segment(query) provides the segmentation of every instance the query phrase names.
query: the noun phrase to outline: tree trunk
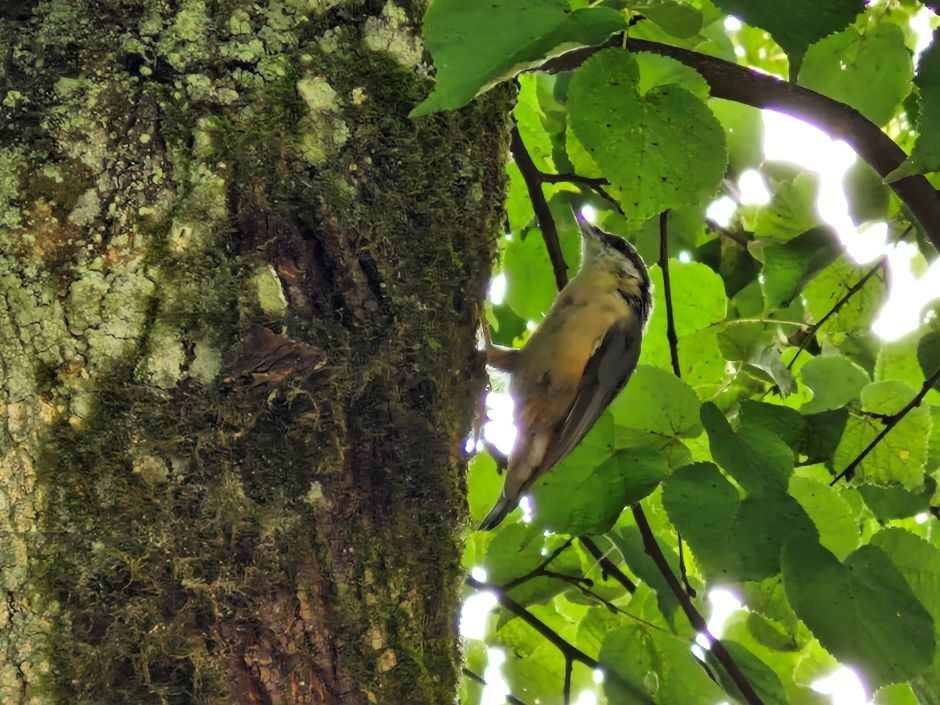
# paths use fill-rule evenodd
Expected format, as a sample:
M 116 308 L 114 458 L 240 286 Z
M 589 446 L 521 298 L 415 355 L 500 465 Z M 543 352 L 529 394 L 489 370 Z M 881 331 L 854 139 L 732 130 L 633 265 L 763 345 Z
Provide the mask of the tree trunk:
M 474 333 L 495 247 L 503 189 L 507 96 L 501 90 L 460 113 L 411 121 L 406 115 L 429 88 L 418 28 L 425 3 L 321 0 L 36 0 L 0 4 L 0 415 L 0 650 L 0 703 L 81 703 L 419 704 L 454 702 L 459 661 L 456 627 L 461 527 L 465 513 L 462 447 L 484 383 Z

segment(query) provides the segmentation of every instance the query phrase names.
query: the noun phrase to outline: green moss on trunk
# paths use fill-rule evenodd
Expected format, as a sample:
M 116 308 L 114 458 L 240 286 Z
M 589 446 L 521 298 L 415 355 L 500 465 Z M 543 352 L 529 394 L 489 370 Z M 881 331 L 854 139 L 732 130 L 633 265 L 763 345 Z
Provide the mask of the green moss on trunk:
M 46 0 L 35 7 L 34 21 L 0 20 L 0 32 L 18 51 L 0 55 L 0 84 L 24 97 L 0 106 L 0 162 L 11 175 L 0 180 L 0 370 L 0 409 L 9 419 L 0 434 L 0 498 L 25 509 L 25 518 L 0 520 L 12 539 L 4 552 L 1 590 L 10 608 L 0 634 L 9 662 L 0 673 L 3 703 L 451 703 L 456 693 L 459 536 L 464 508 L 462 444 L 484 381 L 474 333 L 495 247 L 503 189 L 507 95 L 501 90 L 458 114 L 410 121 L 406 114 L 429 88 L 417 32 L 422 4 L 296 0 L 204 2 Z

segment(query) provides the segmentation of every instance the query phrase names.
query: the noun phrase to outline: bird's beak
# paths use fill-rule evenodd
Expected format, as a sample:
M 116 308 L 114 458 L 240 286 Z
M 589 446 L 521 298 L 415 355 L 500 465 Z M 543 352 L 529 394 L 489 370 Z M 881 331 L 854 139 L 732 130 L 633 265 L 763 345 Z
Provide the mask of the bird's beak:
M 571 205 L 573 213 L 583 236 L 588 237 L 596 237 L 595 227 L 583 216 L 579 208 L 573 203 Z

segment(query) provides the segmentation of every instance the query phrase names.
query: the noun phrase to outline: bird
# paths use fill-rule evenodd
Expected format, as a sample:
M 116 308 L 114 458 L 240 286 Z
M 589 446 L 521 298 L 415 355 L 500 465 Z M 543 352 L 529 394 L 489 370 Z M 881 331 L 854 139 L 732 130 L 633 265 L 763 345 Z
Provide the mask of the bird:
M 588 221 L 577 208 L 573 208 L 581 236 L 581 266 L 576 274 L 559 293 L 545 318 L 520 350 L 486 343 L 486 365 L 509 374 L 509 392 L 514 401 L 516 438 L 509 456 L 505 481 L 496 504 L 480 524 L 479 530 L 494 530 L 517 505 L 522 494 L 577 446 L 600 416 L 628 382 L 637 365 L 646 324 L 652 312 L 652 288 L 647 266 L 634 246 L 625 239 L 605 231 Z

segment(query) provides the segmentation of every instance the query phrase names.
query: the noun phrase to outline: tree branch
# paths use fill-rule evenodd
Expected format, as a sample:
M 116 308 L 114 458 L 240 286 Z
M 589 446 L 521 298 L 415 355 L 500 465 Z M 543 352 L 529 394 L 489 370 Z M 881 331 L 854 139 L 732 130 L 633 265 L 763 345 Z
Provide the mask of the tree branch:
M 631 595 L 635 592 L 636 586 L 625 573 L 624 573 L 602 552 L 600 548 L 590 537 L 583 536 L 578 539 L 585 548 L 598 562 L 604 575 L 608 575 L 623 586 Z
M 609 184 L 608 179 L 601 177 L 587 177 L 572 173 L 554 174 L 540 172 L 540 180 L 544 183 L 572 183 L 590 188 L 601 187 Z
M 542 183 L 570 183 L 588 188 L 604 199 L 621 215 L 625 214 L 623 209 L 619 202 L 605 190 L 604 186 L 609 185 L 609 181 L 605 178 L 601 177 L 587 177 L 572 173 L 558 174 L 552 174 L 544 172 L 539 172 Z
M 907 154 L 876 126 L 851 107 L 803 87 L 721 59 L 657 42 L 630 38 L 626 44 L 631 51 L 646 51 L 670 57 L 696 69 L 709 84 L 712 96 L 750 105 L 757 108 L 770 109 L 789 114 L 818 126 L 831 136 L 845 141 L 883 178 L 905 161 Z M 919 222 L 930 240 L 940 252 L 940 195 L 923 175 L 915 175 L 888 184 Z M 540 70 L 551 72 L 574 70 L 598 50 L 623 46 L 623 35 L 617 34 L 601 45 L 573 50 L 542 64 Z
M 598 668 L 598 662 L 573 645 L 568 642 L 547 625 L 536 617 L 508 595 L 502 588 L 483 583 L 468 575 L 465 579 L 466 584 L 474 589 L 490 591 L 495 595 L 500 605 L 515 616 L 520 618 L 534 630 L 559 649 L 565 659 L 577 661 L 591 668 Z
M 567 641 L 547 625 L 506 594 L 503 589 L 480 582 L 471 576 L 466 576 L 465 583 L 476 590 L 487 590 L 495 595 L 500 605 L 512 614 L 518 617 L 551 643 L 560 651 L 567 664 L 579 662 L 593 669 L 601 668 L 601 664 Z M 620 678 L 616 673 L 605 669 L 605 677 L 614 680 L 623 688 L 629 691 L 638 702 L 654 705 L 654 701 L 634 684 Z M 570 677 L 569 666 L 566 666 L 566 682 Z M 566 686 L 570 689 L 570 683 Z
M 560 291 L 568 282 L 567 271 L 556 226 L 547 201 L 542 190 L 542 175 L 532 159 L 523 142 L 517 125 L 513 125 L 511 133 L 510 150 L 526 184 L 529 195 L 551 262 L 557 287 Z
M 919 392 L 899 411 L 885 420 L 885 426 L 866 448 L 839 473 L 829 484 L 833 486 L 844 477 L 850 479 L 856 468 L 893 428 L 913 409 L 920 405 L 926 395 L 940 380 L 940 368 L 937 368 L 924 382 Z
M 570 705 L 571 689 L 571 681 L 573 661 L 569 658 L 565 658 L 565 669 L 563 689 L 563 705 Z
M 553 561 L 573 543 L 574 539 L 570 538 L 556 549 L 541 563 L 531 571 L 524 575 L 509 581 L 499 588 L 507 591 L 531 579 L 541 576 L 552 577 L 560 580 L 559 574 L 554 574 L 548 575 L 546 569 L 549 564 Z M 574 576 L 565 576 L 569 578 Z
M 666 311 L 666 335 L 669 347 L 672 367 L 675 376 L 681 380 L 681 372 L 678 351 L 678 342 L 674 317 L 669 268 L 668 239 L 668 210 L 662 212 L 659 217 L 660 243 L 659 264 L 663 277 L 664 295 Z M 688 596 L 695 597 L 696 593 L 689 583 L 685 563 L 681 533 L 677 532 L 679 551 L 679 562 L 681 578 Z
M 639 503 L 632 505 L 632 511 L 643 541 L 645 551 L 654 562 L 677 599 L 694 629 L 707 637 L 711 645 L 710 649 L 716 658 L 735 683 L 748 705 L 763 705 L 763 702 L 722 643 L 709 633 L 706 621 L 694 606 L 673 572 L 656 540 L 651 528 Z
M 805 333 L 797 352 L 787 365 L 788 370 L 792 368 L 798 358 L 825 322 L 837 313 L 856 293 L 862 289 L 870 278 L 883 266 L 884 258 L 880 258 L 873 267 L 866 272 L 856 284 L 849 288 L 846 292 L 822 318 L 811 326 Z
M 674 374 L 677 378 L 681 378 L 681 372 L 678 354 L 678 344 L 671 293 L 671 288 L 668 259 L 668 232 L 667 228 L 668 216 L 668 211 L 663 211 L 659 217 L 660 243 L 659 261 L 658 263 L 663 275 L 664 295 L 666 311 L 666 335 L 669 347 L 672 366 Z
M 731 240 L 736 243 L 746 248 L 749 241 L 747 237 L 722 226 L 712 219 L 706 217 L 705 221 L 707 228 L 721 236 Z

